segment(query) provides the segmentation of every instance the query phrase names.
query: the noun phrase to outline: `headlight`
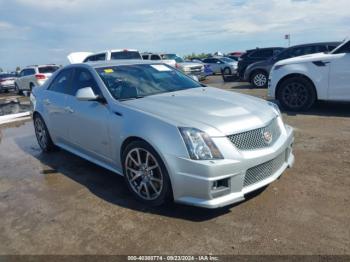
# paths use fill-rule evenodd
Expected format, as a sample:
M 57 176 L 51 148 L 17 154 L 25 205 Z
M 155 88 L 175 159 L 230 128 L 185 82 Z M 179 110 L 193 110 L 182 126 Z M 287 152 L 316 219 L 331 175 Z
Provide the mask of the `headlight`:
M 193 128 L 180 127 L 179 129 L 186 146 L 191 159 L 198 160 L 224 159 L 223 157 L 218 149 L 210 137 L 204 132 L 200 130 Z
M 277 104 L 270 102 L 268 102 L 269 105 L 274 108 L 274 111 L 278 114 L 276 115 L 281 115 L 281 112 Z

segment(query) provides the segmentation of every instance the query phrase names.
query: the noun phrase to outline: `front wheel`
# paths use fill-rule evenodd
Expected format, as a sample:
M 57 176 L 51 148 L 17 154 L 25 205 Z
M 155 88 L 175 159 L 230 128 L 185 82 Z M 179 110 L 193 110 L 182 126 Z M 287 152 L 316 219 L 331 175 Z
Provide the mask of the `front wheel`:
M 47 152 L 51 151 L 54 149 L 54 145 L 52 141 L 48 130 L 44 121 L 42 117 L 38 115 L 35 115 L 33 121 L 34 119 L 34 124 L 35 132 L 37 139 L 39 145 L 42 150 L 42 151 Z
M 315 102 L 317 97 L 315 90 L 311 82 L 306 79 L 298 77 L 294 77 L 283 81 L 277 91 L 277 95 L 276 96 L 282 107 L 287 110 L 294 111 L 305 111 L 311 108 Z
M 158 206 L 163 204 L 171 198 L 171 185 L 168 173 L 163 162 L 155 150 L 148 144 L 142 141 L 135 141 L 128 145 L 124 151 L 122 159 L 123 163 L 123 168 L 125 180 L 129 189 L 137 199 L 146 204 L 152 206 Z
M 268 76 L 266 72 L 260 71 L 258 71 L 254 73 L 251 78 L 251 84 L 256 88 L 266 88 L 267 86 L 268 80 Z

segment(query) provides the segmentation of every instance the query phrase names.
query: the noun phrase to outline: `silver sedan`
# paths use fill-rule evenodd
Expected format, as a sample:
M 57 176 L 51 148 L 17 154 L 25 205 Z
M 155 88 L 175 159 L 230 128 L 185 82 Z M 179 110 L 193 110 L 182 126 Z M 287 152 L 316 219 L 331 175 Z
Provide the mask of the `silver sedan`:
M 236 93 L 205 86 L 171 67 L 164 64 L 141 61 L 120 61 L 89 64 L 78 64 L 66 66 L 58 71 L 43 86 L 34 89 L 31 97 L 34 107 L 33 119 L 38 142 L 43 151 L 49 152 L 57 146 L 64 149 L 125 177 L 126 184 L 135 197 L 149 205 L 160 205 L 171 199 L 177 202 L 209 208 L 216 208 L 244 200 L 246 194 L 265 186 L 277 179 L 287 167 L 293 166 L 294 158 L 292 153 L 293 135 L 292 128 L 284 124 L 277 106 L 264 100 Z

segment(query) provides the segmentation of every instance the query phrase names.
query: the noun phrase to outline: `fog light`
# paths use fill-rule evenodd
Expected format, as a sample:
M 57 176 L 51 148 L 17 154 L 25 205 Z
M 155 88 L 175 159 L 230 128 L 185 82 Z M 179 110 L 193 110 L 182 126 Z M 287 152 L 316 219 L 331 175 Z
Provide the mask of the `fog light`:
M 229 178 L 225 178 L 227 179 L 224 179 L 213 181 L 212 188 L 213 191 L 222 189 L 230 187 L 229 186 L 229 182 L 228 184 Z

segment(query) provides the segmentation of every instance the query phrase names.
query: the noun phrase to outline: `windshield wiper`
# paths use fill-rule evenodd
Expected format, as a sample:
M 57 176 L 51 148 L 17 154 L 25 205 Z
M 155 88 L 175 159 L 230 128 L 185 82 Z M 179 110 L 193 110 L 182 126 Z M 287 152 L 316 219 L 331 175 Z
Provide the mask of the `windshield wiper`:
M 126 98 L 117 99 L 120 101 L 124 101 L 138 99 L 146 97 L 144 96 L 138 96 L 134 97 Z

